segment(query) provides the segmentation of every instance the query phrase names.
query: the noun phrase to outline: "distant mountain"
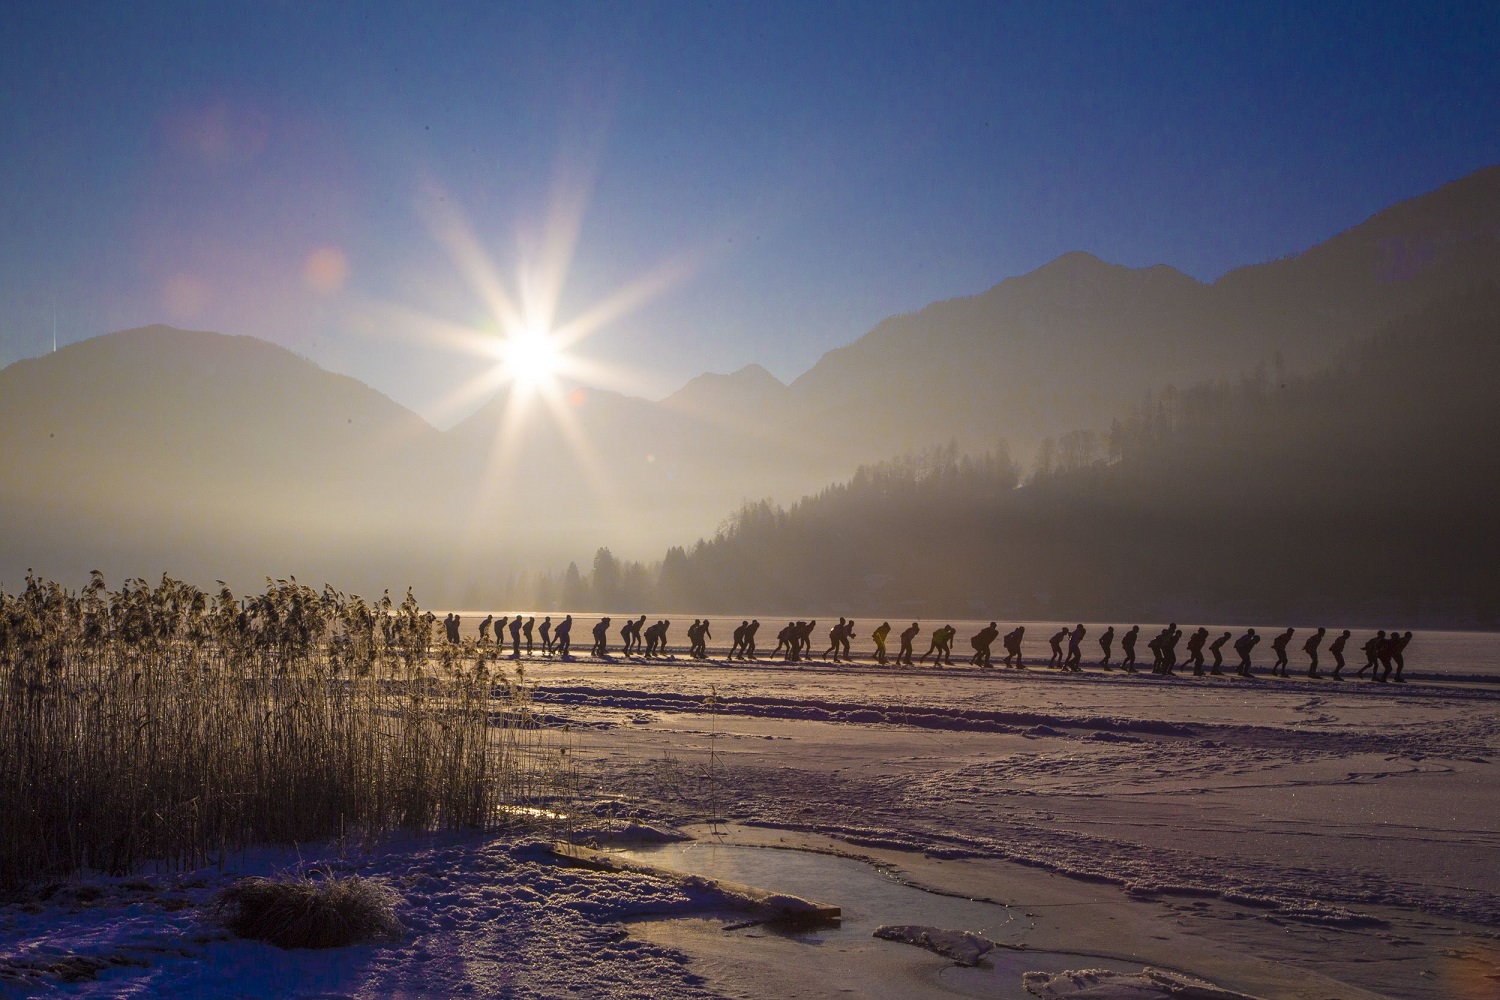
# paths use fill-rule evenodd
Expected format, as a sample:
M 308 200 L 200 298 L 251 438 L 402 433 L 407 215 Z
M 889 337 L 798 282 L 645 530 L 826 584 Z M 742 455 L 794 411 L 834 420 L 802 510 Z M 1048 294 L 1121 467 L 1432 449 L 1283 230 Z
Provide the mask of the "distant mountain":
M 992 447 L 1003 437 L 1028 454 L 1041 438 L 1073 427 L 1100 424 L 1151 389 L 1203 373 L 1228 371 L 1206 332 L 1214 327 L 1211 290 L 1169 267 L 1133 269 L 1108 264 L 1086 253 L 1071 253 L 1031 273 L 1006 280 L 980 296 L 937 303 L 917 313 L 888 319 L 851 345 L 830 352 L 790 386 L 795 399 L 788 417 L 795 426 L 819 428 L 838 438 L 848 453 L 867 460 L 956 439 L 962 449 Z
M 257 340 L 154 326 L 87 340 L 0 370 L 0 513 L 8 530 L 0 544 L 0 578 L 12 585 L 32 562 L 61 578 L 74 580 L 96 566 L 119 574 L 171 570 L 196 579 L 234 573 L 255 583 L 262 572 L 295 572 L 297 566 L 347 568 L 331 554 L 348 552 L 356 563 L 376 547 L 398 550 L 392 527 L 429 505 L 439 433 L 415 415 L 353 378 L 329 373 L 281 348 Z
M 0 370 L 0 581 L 13 584 L 29 564 L 57 579 L 78 580 L 96 565 L 111 576 L 166 571 L 198 581 L 224 576 L 257 585 L 261 573 L 291 572 L 359 587 L 416 582 L 429 602 L 477 602 L 521 568 L 588 560 L 599 545 L 638 559 L 689 537 L 710 536 L 743 501 L 771 497 L 786 503 L 850 475 L 859 464 L 950 442 L 973 452 L 1007 441 L 1024 461 L 1049 437 L 1076 428 L 1104 429 L 1152 392 L 1267 367 L 1275 382 L 1279 363 L 1294 372 L 1339 355 L 1353 340 L 1464 291 L 1500 282 L 1500 170 L 1497 166 L 1398 205 L 1300 255 L 1236 270 L 1208 286 L 1165 266 L 1128 269 L 1076 252 L 984 292 L 887 319 L 786 386 L 758 366 L 698 377 L 659 403 L 586 387 L 571 387 L 551 410 L 502 392 L 453 429 L 441 432 L 371 388 L 255 339 L 151 327 L 98 337 Z
M 792 395 L 788 387 L 759 364 L 750 364 L 730 374 L 707 373 L 696 377 L 676 392 L 661 401 L 661 408 L 700 419 L 750 429 L 764 428 L 766 416 L 791 403 Z
M 937 303 L 914 314 L 890 318 L 852 344 L 830 352 L 791 385 L 794 401 L 784 414 L 786 427 L 813 428 L 836 438 L 843 453 L 870 459 L 955 439 L 964 448 L 990 447 L 1003 435 L 1020 454 L 1029 454 L 1043 437 L 1078 427 L 1101 427 L 1150 391 L 1281 362 L 1293 371 L 1327 360 L 1352 340 L 1469 288 L 1500 281 L 1500 170 L 1497 165 L 1391 208 L 1302 254 L 1233 271 L 1208 286 L 1164 266 L 1130 270 L 1075 252 L 973 297 Z

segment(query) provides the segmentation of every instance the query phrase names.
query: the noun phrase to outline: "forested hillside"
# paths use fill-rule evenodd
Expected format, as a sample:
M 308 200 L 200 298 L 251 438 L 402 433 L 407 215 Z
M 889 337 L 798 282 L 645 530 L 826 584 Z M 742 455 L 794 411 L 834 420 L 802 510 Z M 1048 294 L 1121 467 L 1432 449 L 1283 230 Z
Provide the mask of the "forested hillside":
M 569 596 L 602 605 L 643 600 L 680 611 L 845 611 L 855 614 L 1035 617 L 1333 615 L 1352 622 L 1394 614 L 1406 621 L 1494 623 L 1500 608 L 1500 533 L 1492 521 L 1500 503 L 1500 453 L 1491 436 L 1500 419 L 1494 372 L 1500 371 L 1500 291 L 1490 289 L 1452 298 L 1374 336 L 1314 375 L 1281 379 L 1271 370 L 1151 395 L 1106 434 L 1079 430 L 1047 443 L 1026 475 L 1003 453 L 967 458 L 951 447 L 860 469 L 852 479 L 783 509 L 768 502 L 747 504 L 713 538 L 669 551 L 657 572 L 621 565 L 602 552 L 610 594 L 589 592 L 590 578 L 575 578 Z M 555 583 L 540 596 L 563 596 Z

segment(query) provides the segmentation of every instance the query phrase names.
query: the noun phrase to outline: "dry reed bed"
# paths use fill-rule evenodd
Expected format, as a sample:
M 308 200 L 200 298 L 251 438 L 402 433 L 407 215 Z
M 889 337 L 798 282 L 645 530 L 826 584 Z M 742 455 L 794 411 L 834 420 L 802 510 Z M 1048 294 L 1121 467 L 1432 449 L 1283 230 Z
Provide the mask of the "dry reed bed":
M 164 576 L 156 587 L 137 579 L 109 592 L 98 573 L 79 594 L 29 576 L 24 593 L 0 596 L 0 892 L 13 892 L 42 880 L 89 868 L 121 874 L 145 863 L 190 868 L 259 843 L 289 844 L 334 836 L 370 837 L 397 830 L 493 827 L 516 813 L 507 806 L 550 805 L 573 785 L 565 738 L 538 725 L 530 710 L 522 676 L 507 674 L 490 650 L 433 641 L 435 619 L 410 594 L 397 606 L 387 596 L 373 604 L 326 587 L 321 593 L 291 581 L 267 581 L 265 593 L 242 600 L 222 586 L 217 596 Z

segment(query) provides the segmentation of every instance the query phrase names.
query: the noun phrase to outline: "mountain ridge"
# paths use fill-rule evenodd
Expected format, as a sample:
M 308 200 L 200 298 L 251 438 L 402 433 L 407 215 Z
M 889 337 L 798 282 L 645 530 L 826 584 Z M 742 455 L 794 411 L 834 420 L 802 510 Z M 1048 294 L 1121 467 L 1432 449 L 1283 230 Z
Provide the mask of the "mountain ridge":
M 49 573 L 66 580 L 100 550 L 116 551 L 136 575 L 176 551 L 201 566 L 216 552 L 261 576 L 295 562 L 301 578 L 365 579 L 383 568 L 441 590 L 482 567 L 586 559 L 598 544 L 643 556 L 713 530 L 727 511 L 765 496 L 787 503 L 850 475 L 858 465 L 952 441 L 965 451 L 991 450 L 1004 438 L 1023 458 L 1047 438 L 1075 428 L 1102 430 L 1155 389 L 1239 376 L 1279 357 L 1290 367 L 1327 362 L 1351 342 L 1464 287 L 1500 280 L 1500 166 L 1383 211 L 1301 255 L 1233 271 L 1208 285 L 1165 265 L 1131 269 L 1076 251 L 979 292 L 887 318 L 786 385 L 758 365 L 697 376 L 662 401 L 585 387 L 564 394 L 564 419 L 510 424 L 509 394 L 501 391 L 453 428 L 440 430 L 370 386 L 259 339 L 152 326 L 94 338 L 0 369 L 0 516 L 33 529 L 17 530 L 0 554 L 0 579 L 44 560 L 48 545 L 69 546 L 79 562 Z M 1409 275 L 1389 262 L 1409 245 L 1418 249 Z M 230 544 L 237 532 L 255 542 Z

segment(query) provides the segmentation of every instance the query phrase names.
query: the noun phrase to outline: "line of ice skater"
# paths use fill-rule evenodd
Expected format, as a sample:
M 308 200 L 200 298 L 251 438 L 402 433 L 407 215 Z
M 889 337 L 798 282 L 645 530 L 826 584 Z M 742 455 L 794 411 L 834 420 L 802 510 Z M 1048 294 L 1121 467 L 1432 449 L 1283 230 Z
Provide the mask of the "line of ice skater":
M 1193 676 L 1224 675 L 1224 649 L 1229 645 L 1240 660 L 1232 671 L 1238 677 L 1253 677 L 1252 653 L 1264 637 L 1251 627 L 1236 639 L 1230 630 L 1211 640 L 1208 628 L 1200 627 L 1187 637 L 1181 661 L 1177 650 L 1185 633 L 1173 621 L 1146 642 L 1153 674 L 1172 675 L 1191 666 Z M 542 656 L 570 656 L 573 619 L 570 614 L 554 625 L 550 615 L 537 626 L 534 617 L 488 615 L 479 625 L 479 645 L 494 643 L 503 650 L 508 632 L 512 658 L 535 655 L 534 630 L 539 636 Z M 872 631 L 875 664 L 912 667 L 931 658 L 934 666 L 952 666 L 957 629 L 950 624 L 933 629 L 927 651 L 915 657 L 914 644 L 923 628 L 915 621 L 898 633 L 899 647 L 893 658 L 886 647 L 893 626 L 885 620 Z M 1370 681 L 1404 683 L 1404 654 L 1413 633 L 1381 630 L 1358 647 L 1367 657 L 1355 676 L 1369 675 Z M 968 640 L 973 652 L 967 662 L 982 669 L 994 669 L 992 647 L 998 638 L 1005 652 L 1000 664 L 1007 668 L 1026 669 L 1022 645 L 1026 630 L 1022 624 L 1001 636 L 998 624 L 992 621 Z M 664 618 L 647 627 L 644 613 L 620 627 L 620 653 L 627 658 L 655 659 L 673 656 L 666 641 L 671 621 Z M 780 629 L 768 659 L 796 663 L 815 659 L 812 637 L 818 621 L 795 620 Z M 1140 672 L 1137 648 L 1142 629 L 1137 624 L 1119 635 L 1120 661 L 1113 664 L 1116 628 L 1109 625 L 1097 639 L 1102 655 L 1097 664 L 1104 671 Z M 1048 667 L 1076 673 L 1083 669 L 1083 642 L 1089 630 L 1080 622 L 1072 628 L 1063 627 L 1049 637 Z M 858 626 L 842 616 L 828 631 L 829 643 L 820 656 L 824 662 L 853 662 L 852 641 Z M 744 619 L 733 632 L 727 660 L 756 661 L 759 620 Z M 1288 648 L 1297 630 L 1290 626 L 1272 638 L 1272 676 L 1290 677 Z M 1320 650 L 1329 630 L 1319 627 L 1302 641 L 1307 678 L 1320 678 Z M 710 621 L 696 618 L 687 629 L 690 658 L 709 660 Z M 1334 667 L 1327 677 L 1342 681 L 1351 630 L 1345 629 L 1326 646 Z M 592 628 L 591 656 L 610 658 L 609 633 L 612 619 L 603 616 Z M 458 643 L 460 616 L 451 613 L 443 619 L 447 641 Z
M 1224 647 L 1230 644 L 1239 661 L 1232 672 L 1238 677 L 1253 677 L 1252 651 L 1265 638 L 1252 627 L 1236 639 L 1231 631 L 1225 631 L 1211 642 L 1209 629 L 1201 626 L 1188 637 L 1184 648 L 1186 655 L 1179 663 L 1177 647 L 1185 633 L 1174 623 L 1170 623 L 1146 644 L 1152 656 L 1151 673 L 1173 676 L 1179 667 L 1192 667 L 1193 676 L 1224 675 Z M 1361 676 L 1369 669 L 1371 681 L 1404 683 L 1404 652 L 1412 638 L 1412 633 L 1380 630 L 1359 648 L 1367 654 L 1367 663 L 1356 672 Z M 1289 646 L 1296 632 L 1296 628 L 1288 627 L 1272 638 L 1271 649 L 1275 655 L 1270 675 L 1285 678 L 1290 676 Z M 1306 677 L 1319 679 L 1320 650 L 1329 630 L 1320 626 L 1304 639 L 1301 649 L 1306 658 Z M 1334 669 L 1327 676 L 1335 680 L 1344 680 L 1342 672 L 1346 665 L 1345 652 L 1352 633 L 1346 628 L 1326 646 Z M 1134 625 L 1121 639 L 1122 656 L 1120 667 L 1129 672 L 1137 671 L 1136 645 L 1141 629 Z M 1109 671 L 1114 628 L 1110 627 L 1099 640 L 1103 656 L 1098 666 Z M 1076 670 L 1076 648 L 1082 624 L 1073 631 L 1069 656 Z M 1207 664 L 1205 647 L 1213 663 Z

